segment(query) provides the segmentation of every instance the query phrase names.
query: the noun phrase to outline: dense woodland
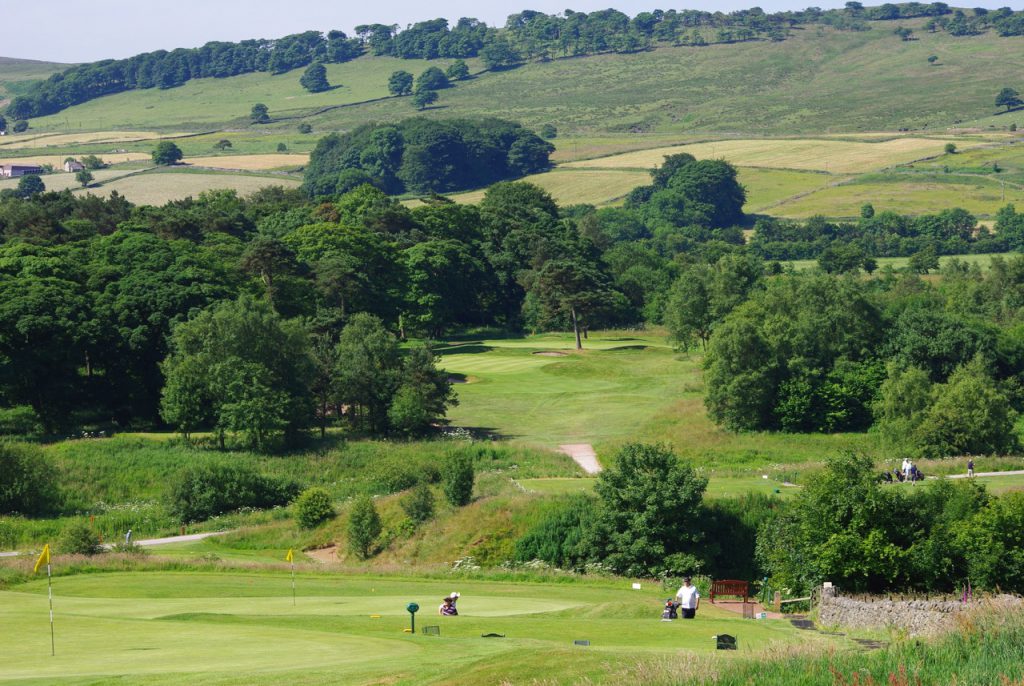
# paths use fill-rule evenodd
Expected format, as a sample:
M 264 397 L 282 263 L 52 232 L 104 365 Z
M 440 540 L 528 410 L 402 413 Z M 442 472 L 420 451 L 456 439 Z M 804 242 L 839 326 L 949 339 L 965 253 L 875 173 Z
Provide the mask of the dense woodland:
M 137 89 L 174 88 L 196 78 L 221 78 L 256 72 L 282 73 L 317 63 L 343 63 L 366 53 L 412 59 L 461 58 L 480 57 L 487 69 L 497 70 L 514 67 L 526 61 L 614 52 L 626 53 L 649 49 L 660 44 L 697 46 L 755 40 L 784 41 L 795 27 L 824 24 L 838 30 L 866 30 L 868 22 L 930 17 L 925 29 L 963 36 L 992 31 L 1001 36 L 1024 36 L 1024 13 L 1005 8 L 989 11 L 979 8 L 966 13 L 939 2 L 926 4 L 915 2 L 868 7 L 849 1 L 844 9 L 767 13 L 758 8 L 727 13 L 692 10 L 644 11 L 632 17 L 613 9 L 585 13 L 568 10 L 557 16 L 528 10 L 509 16 L 503 28 L 489 27 L 476 19 L 462 18 L 452 26 L 445 18 L 419 22 L 401 31 L 397 25 L 371 24 L 356 27 L 356 38 L 336 30 L 325 33 L 310 31 L 281 38 L 209 43 L 201 47 L 150 52 L 119 60 L 106 60 L 73 67 L 24 89 L 9 105 L 5 114 L 15 121 L 48 115 L 101 96 Z M 901 37 L 909 39 L 912 31 L 902 28 Z
M 300 190 L 267 189 L 245 199 L 221 190 L 158 207 L 133 206 L 122 198 L 45 192 L 35 183 L 0 200 L 0 396 L 6 432 L 53 432 L 80 426 L 173 426 L 185 433 L 209 428 L 262 447 L 297 439 L 305 429 L 340 420 L 342 405 L 354 427 L 376 434 L 421 432 L 442 416 L 453 399 L 427 348 L 402 353 L 399 338 L 433 339 L 470 328 L 491 327 L 510 332 L 601 327 L 664 324 L 681 349 L 706 348 L 707 409 L 725 428 L 795 431 L 882 431 L 896 453 L 919 455 L 1003 453 L 1018 447 L 1012 421 L 1024 405 L 1024 259 L 996 259 L 987 272 L 953 260 L 936 283 L 921 276 L 937 269 L 939 253 L 1019 249 L 1024 238 L 1024 217 L 1009 205 L 999 213 L 993 236 L 961 209 L 912 218 L 865 210 L 858 224 L 758 222 L 749 244 L 740 229 L 745 193 L 731 164 L 673 155 L 618 208 L 558 207 L 548 194 L 525 182 L 499 182 L 490 187 L 479 205 L 461 205 L 435 195 L 411 210 L 370 184 L 312 200 Z M 376 141 L 402 139 L 408 128 L 366 128 L 357 136 L 325 139 L 365 163 Z M 769 258 L 818 254 L 819 270 L 788 272 Z M 909 268 L 876 270 L 875 256 L 912 253 Z M 479 130 L 521 131 L 490 122 Z

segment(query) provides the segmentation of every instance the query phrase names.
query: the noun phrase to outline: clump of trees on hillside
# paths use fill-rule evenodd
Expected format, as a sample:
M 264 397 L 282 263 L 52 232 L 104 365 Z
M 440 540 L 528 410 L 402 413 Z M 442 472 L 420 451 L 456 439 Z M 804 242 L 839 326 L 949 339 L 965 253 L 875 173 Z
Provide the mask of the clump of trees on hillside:
M 347 134 L 332 134 L 322 139 L 313 152 L 306 170 L 304 186 L 311 196 L 329 195 L 344 192 L 361 183 L 369 182 L 390 193 L 400 193 L 409 190 L 420 192 L 442 192 L 483 186 L 500 180 L 537 172 L 548 168 L 553 145 L 518 124 L 496 119 L 432 121 L 416 118 L 390 125 L 366 124 Z

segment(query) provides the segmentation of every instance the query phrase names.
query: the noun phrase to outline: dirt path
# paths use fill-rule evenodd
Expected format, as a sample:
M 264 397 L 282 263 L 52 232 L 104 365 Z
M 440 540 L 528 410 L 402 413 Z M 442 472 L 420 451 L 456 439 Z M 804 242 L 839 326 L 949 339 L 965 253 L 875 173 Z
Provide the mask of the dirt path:
M 559 451 L 571 457 L 587 474 L 592 475 L 599 473 L 602 469 L 599 463 L 595 452 L 591 444 L 567 444 L 559 446 Z
M 975 472 L 973 477 L 997 477 L 1017 475 L 1024 475 L 1024 470 L 1016 470 L 1012 471 L 990 472 Z M 961 474 L 947 475 L 946 478 L 955 479 L 969 478 L 965 472 Z
M 135 545 L 146 547 L 157 546 L 181 542 L 189 542 L 202 540 L 210 537 L 222 535 L 230 532 L 227 531 L 219 531 L 185 535 L 151 539 L 134 540 Z M 16 551 L 10 551 L 6 552 L 0 552 L 0 557 L 14 557 L 25 554 L 34 555 L 39 554 L 36 552 L 29 553 Z M 114 548 L 114 544 L 106 544 L 102 547 L 108 551 Z

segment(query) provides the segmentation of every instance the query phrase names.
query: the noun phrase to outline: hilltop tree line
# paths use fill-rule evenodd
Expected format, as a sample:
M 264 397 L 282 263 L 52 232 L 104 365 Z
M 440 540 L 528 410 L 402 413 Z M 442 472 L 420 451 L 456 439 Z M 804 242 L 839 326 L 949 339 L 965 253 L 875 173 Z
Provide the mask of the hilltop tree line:
M 473 18 L 460 18 L 453 27 L 443 18 L 420 22 L 401 30 L 397 25 L 369 24 L 356 27 L 356 38 L 336 30 L 327 33 L 309 31 L 272 40 L 262 39 L 228 42 L 211 42 L 199 48 L 154 51 L 119 60 L 107 60 L 75 66 L 28 87 L 8 105 L 6 114 L 16 122 L 47 115 L 101 96 L 137 89 L 174 88 L 196 78 L 221 78 L 256 72 L 282 73 L 315 64 L 347 62 L 365 53 L 409 59 L 464 59 L 479 56 L 487 69 L 500 70 L 531 60 L 612 52 L 627 53 L 651 48 L 657 44 L 700 45 L 757 40 L 785 40 L 794 27 L 823 24 L 839 30 L 865 30 L 868 21 L 931 17 L 926 29 L 963 37 L 992 30 L 1001 36 L 1024 35 L 1024 13 L 1004 8 L 990 11 L 975 9 L 969 15 L 940 2 L 926 4 L 915 2 L 866 7 L 858 2 L 848 2 L 844 9 L 824 10 L 814 7 L 799 11 L 768 13 L 756 8 L 728 13 L 691 10 L 655 10 L 630 16 L 613 9 L 585 13 L 568 10 L 557 16 L 529 10 L 510 15 L 503 28 L 491 27 Z M 315 75 L 307 79 L 314 90 L 324 90 L 326 81 Z
M 487 186 L 500 180 L 522 176 L 547 169 L 554 146 L 518 124 L 497 119 L 454 120 L 438 121 L 416 118 L 389 125 L 365 124 L 348 133 L 330 135 L 320 140 L 312 153 L 305 172 L 304 187 L 311 197 L 340 194 L 367 182 L 391 194 L 413 191 L 423 193 L 442 192 Z

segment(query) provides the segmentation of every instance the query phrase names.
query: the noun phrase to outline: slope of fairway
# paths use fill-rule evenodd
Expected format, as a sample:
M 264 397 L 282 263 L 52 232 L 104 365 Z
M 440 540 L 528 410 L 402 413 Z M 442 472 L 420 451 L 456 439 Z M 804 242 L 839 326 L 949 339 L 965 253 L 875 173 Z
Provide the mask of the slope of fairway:
M 423 61 L 381 57 L 364 57 L 349 63 L 326 65 L 332 89 L 321 93 L 309 93 L 299 83 L 303 69 L 280 74 L 254 73 L 223 79 L 210 78 L 192 80 L 182 86 L 169 90 L 153 89 L 129 91 L 96 99 L 52 115 L 31 120 L 33 127 L 39 129 L 83 128 L 88 129 L 108 129 L 112 122 L 124 127 L 165 127 L 179 125 L 203 125 L 248 119 L 251 106 L 258 102 L 266 104 L 273 118 L 291 117 L 328 107 L 351 104 L 390 96 L 387 86 L 389 74 L 399 69 L 418 74 L 430 66 L 448 67 L 452 60 Z M 407 98 L 402 104 L 407 111 L 412 110 Z
M 244 196 L 268 186 L 298 187 L 301 182 L 295 179 L 283 177 L 255 176 L 240 174 L 214 174 L 175 172 L 163 172 L 134 175 L 109 182 L 83 192 L 106 195 L 115 190 L 134 204 L 162 205 L 169 201 L 180 199 L 190 196 L 195 197 L 205 191 L 215 189 L 231 189 Z
M 294 606 L 287 572 L 106 573 L 54 579 L 56 656 L 51 658 L 45 580 L 38 580 L 0 594 L 0 623 L 20 630 L 0 632 L 0 652 L 5 656 L 0 684 L 41 678 L 66 685 L 118 679 L 127 683 L 194 683 L 201 671 L 203 683 L 258 684 L 382 683 L 397 684 L 448 683 L 493 684 L 492 676 L 459 678 L 480 662 L 501 674 L 528 673 L 570 683 L 588 675 L 605 680 L 645 656 L 685 653 L 714 655 L 714 633 L 740 635 L 740 655 L 775 645 L 809 641 L 846 647 L 847 641 L 799 632 L 783 620 L 752 621 L 709 605 L 693 622 L 662 623 L 659 617 L 665 591 L 655 584 L 633 592 L 624 581 L 548 584 L 331 576 L 300 565 Z M 401 630 L 410 622 L 404 606 L 414 600 L 423 608 L 416 624 L 440 626 L 440 636 L 408 635 Z M 458 618 L 437 617 L 435 604 L 454 587 L 462 594 Z M 591 647 L 551 666 L 551 653 L 571 654 L 573 639 L 589 639 Z M 480 638 L 485 633 L 503 633 L 503 639 Z
M 712 424 L 704 407 L 700 356 L 675 353 L 663 336 L 648 332 L 592 332 L 583 352 L 574 352 L 572 334 L 548 334 L 521 338 L 454 342 L 439 349 L 441 367 L 470 381 L 455 386 L 461 403 L 447 413 L 453 424 L 490 431 L 515 441 L 552 448 L 565 443 L 593 443 L 601 459 L 610 455 L 618 445 L 628 441 L 669 441 L 681 455 L 724 467 L 736 465 L 776 465 L 815 461 L 841 450 L 873 450 L 876 438 L 869 434 L 815 434 L 729 433 Z

